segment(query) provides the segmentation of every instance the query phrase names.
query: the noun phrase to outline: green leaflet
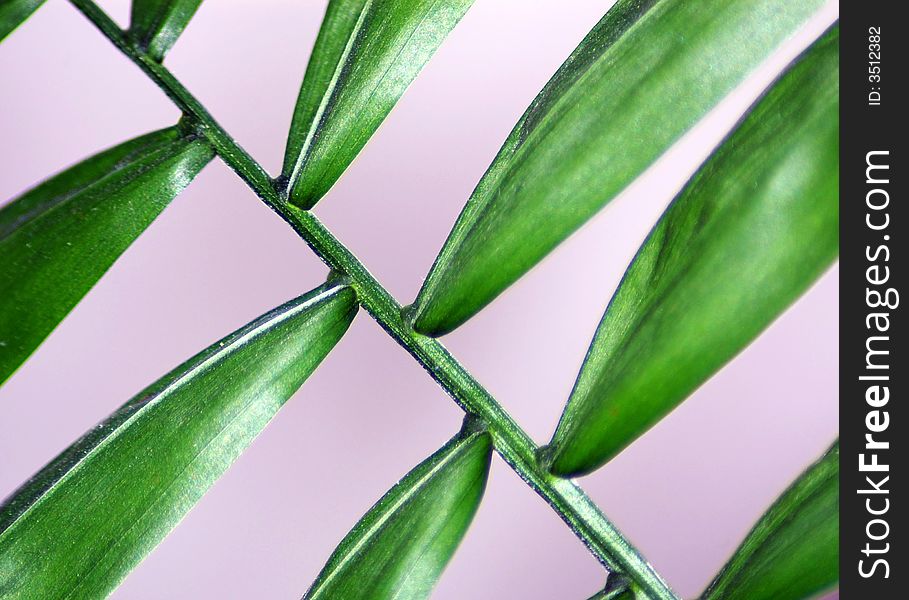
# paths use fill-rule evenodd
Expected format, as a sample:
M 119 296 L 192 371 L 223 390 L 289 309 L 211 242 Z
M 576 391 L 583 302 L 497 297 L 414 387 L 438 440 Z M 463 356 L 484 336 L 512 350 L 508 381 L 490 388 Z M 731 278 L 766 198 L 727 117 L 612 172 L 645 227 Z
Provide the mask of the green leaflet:
M 838 252 L 838 39 L 838 25 L 807 51 L 752 109 L 748 116 L 681 191 L 639 250 L 601 321 L 548 451 L 555 474 L 585 474 L 603 464 L 672 409 L 759 334 L 835 260 Z
M 289 197 L 292 203 L 305 209 L 311 208 L 331 187 L 353 160 L 394 106 L 407 87 L 472 4 L 473 0 L 331 0 L 309 62 L 294 113 L 286 150 L 282 176 L 288 180 Z
M 29 17 L 36 10 L 44 3 L 44 0 L 0 0 L 0 42 Z
M 179 37 L 200 5 L 202 0 L 133 0 L 132 4 L 130 33 L 144 50 L 155 60 L 161 61 Z
M 51 598 L 93 599 L 105 596 L 159 543 L 258 434 L 343 335 L 357 310 L 353 291 L 348 288 L 325 285 L 270 312 L 214 344 L 153 384 L 68 448 L 0 506 L 0 598 L 47 600 Z
M 415 600 L 427 598 L 464 535 L 477 509 L 485 487 L 491 457 L 491 441 L 488 433 L 465 430 L 411 471 L 370 509 L 339 545 L 303 600 L 329 599 L 334 600 Z
M 36 348 L 126 249 L 212 158 L 212 151 L 206 143 L 176 126 L 139 137 L 94 156 L 51 178 L 0 209 L 0 313 L 0 383 L 6 380 Z
M 839 447 L 837 441 L 822 458 L 799 477 L 761 518 L 714 581 L 703 594 L 702 600 L 799 600 L 812 597 L 834 587 L 838 581 L 839 545 Z
M 589 33 L 527 109 L 474 191 L 456 223 L 413 305 L 414 327 L 423 334 L 438 336 L 453 330 L 490 302 L 627 186 L 806 21 L 823 2 L 819 0 L 792 2 L 788 0 L 658 0 L 620 0 Z

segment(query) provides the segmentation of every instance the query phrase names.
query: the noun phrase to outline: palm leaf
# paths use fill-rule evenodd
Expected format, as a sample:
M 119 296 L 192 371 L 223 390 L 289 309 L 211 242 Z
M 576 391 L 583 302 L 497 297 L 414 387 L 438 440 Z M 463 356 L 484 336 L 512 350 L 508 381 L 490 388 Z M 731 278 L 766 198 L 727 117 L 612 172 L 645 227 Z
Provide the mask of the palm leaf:
M 35 11 L 44 3 L 44 0 L 0 0 L 0 42 L 21 24 Z
M 327 192 L 363 147 L 431 56 L 472 4 L 472 0 L 330 0 L 302 85 L 289 134 L 282 176 L 288 180 L 289 198 L 298 207 L 309 209 Z
M 4 502 L 0 510 L 0 598 L 103 598 L 164 538 L 258 434 L 343 335 L 357 310 L 351 289 L 325 285 L 270 312 L 213 345 L 153 384 L 68 448 Z
M 789 69 L 679 194 L 637 253 L 599 325 L 549 450 L 554 472 L 564 474 L 585 473 L 601 465 L 666 414 L 752 340 L 811 285 L 836 258 L 838 251 L 838 27 L 834 27 Z
M 627 186 L 805 22 L 823 1 L 754 0 L 620 0 L 589 33 L 527 109 L 474 191 L 431 270 L 413 306 L 414 327 L 422 333 L 439 336 L 454 329 L 496 297 Z
M 214 153 L 205 142 L 176 126 L 139 137 L 87 159 L 43 183 L 0 209 L 0 324 L 0 384 L 9 377 L 92 287 L 113 263 L 211 159 Z

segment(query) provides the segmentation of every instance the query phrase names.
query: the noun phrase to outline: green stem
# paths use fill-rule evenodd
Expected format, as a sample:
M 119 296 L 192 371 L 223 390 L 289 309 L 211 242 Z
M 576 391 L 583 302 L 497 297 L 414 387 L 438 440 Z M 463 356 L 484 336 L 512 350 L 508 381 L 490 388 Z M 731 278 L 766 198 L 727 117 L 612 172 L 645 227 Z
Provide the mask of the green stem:
M 604 515 L 582 489 L 570 480 L 559 478 L 548 472 L 539 461 L 539 448 L 492 396 L 478 383 L 438 340 L 416 333 L 406 318 L 405 311 L 365 267 L 313 214 L 290 205 L 267 173 L 215 120 L 208 112 L 166 68 L 146 55 L 126 35 L 92 0 L 70 0 L 100 31 L 148 75 L 197 127 L 210 142 L 224 162 L 236 172 L 262 200 L 289 224 L 310 247 L 332 270 L 347 277 L 362 307 L 402 346 L 406 349 L 466 412 L 482 420 L 491 434 L 497 452 L 561 517 L 603 565 L 612 572 L 626 574 L 646 596 L 654 599 L 677 600 L 675 595 L 652 568 Z

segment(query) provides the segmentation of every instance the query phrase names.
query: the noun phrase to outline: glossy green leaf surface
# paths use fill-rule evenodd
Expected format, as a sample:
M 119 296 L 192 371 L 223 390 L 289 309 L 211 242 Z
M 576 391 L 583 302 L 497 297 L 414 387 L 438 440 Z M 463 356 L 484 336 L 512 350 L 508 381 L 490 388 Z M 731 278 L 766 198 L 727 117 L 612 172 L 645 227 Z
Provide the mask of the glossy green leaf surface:
M 839 572 L 839 450 L 837 442 L 823 457 L 796 480 L 761 518 L 714 581 L 702 596 L 702 600 L 799 600 L 813 597 L 836 586 Z
M 175 126 L 137 138 L 94 156 L 46 181 L 0 209 L 0 313 L 0 383 L 6 380 L 36 348 L 127 248 L 212 158 L 212 151 L 206 143 Z
M 638 598 L 645 599 L 647 595 L 636 595 L 633 589 L 626 589 L 619 591 L 602 591 L 589 598 L 588 600 L 635 600 Z
M 163 539 L 258 434 L 343 335 L 356 312 L 355 297 L 351 289 L 325 285 L 270 312 L 213 345 L 153 384 L 68 448 L 0 506 L 0 597 L 23 599 L 93 599 L 105 596 Z
M 132 4 L 130 33 L 153 59 L 161 61 L 179 37 L 200 5 L 202 0 L 133 0 Z
M 819 277 L 838 255 L 838 91 L 838 26 L 813 45 L 752 109 L 748 116 L 680 192 L 639 250 L 608 307 L 593 340 L 549 449 L 553 472 L 565 475 L 589 472 L 604 463 L 671 410 L 760 333 Z
M 410 472 L 371 508 L 339 545 L 303 600 L 417 600 L 429 597 L 433 587 L 464 535 L 481 500 L 487 479 L 491 454 L 491 441 L 488 433 L 464 431 Z
M 805 22 L 823 0 L 792 2 L 788 0 L 701 0 L 620 0 L 583 40 L 524 113 L 469 199 L 420 291 L 412 310 L 415 329 L 428 335 L 441 335 L 455 329 L 496 297 L 627 186 Z
M 27 19 L 36 10 L 44 3 L 44 0 L 0 0 L 0 42 Z
M 300 207 L 309 209 L 327 192 L 363 147 L 425 64 L 472 4 L 472 0 L 330 0 L 299 94 L 288 139 L 282 176 L 288 179 L 290 201 Z

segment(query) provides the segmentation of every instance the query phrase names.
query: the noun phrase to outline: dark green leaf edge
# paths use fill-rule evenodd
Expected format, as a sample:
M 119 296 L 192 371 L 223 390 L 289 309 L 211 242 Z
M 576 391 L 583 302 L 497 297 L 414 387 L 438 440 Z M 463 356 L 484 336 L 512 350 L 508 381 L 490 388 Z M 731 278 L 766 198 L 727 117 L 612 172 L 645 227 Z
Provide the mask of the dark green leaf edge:
M 315 581 L 305 595 L 304 600 L 336 599 L 324 594 L 332 592 L 332 583 L 336 578 L 345 576 L 345 567 L 364 558 L 363 551 L 369 552 L 371 540 L 380 535 L 385 525 L 400 511 L 405 511 L 419 496 L 426 486 L 446 472 L 472 460 L 481 460 L 482 468 L 478 476 L 480 480 L 465 486 L 457 505 L 469 501 L 473 503 L 471 515 L 465 520 L 469 523 L 477 509 L 485 488 L 489 470 L 492 447 L 491 436 L 485 431 L 475 428 L 469 416 L 462 431 L 432 455 L 412 470 L 376 503 L 353 528 L 336 548 Z M 357 585 L 366 584 L 370 582 L 358 582 Z M 429 582 L 429 588 L 436 582 Z
M 626 34 L 678 11 L 680 2 L 664 0 L 619 0 L 589 33 L 549 81 L 518 122 L 468 200 L 432 266 L 409 312 L 415 331 L 437 338 L 453 331 L 492 301 L 608 202 L 633 180 L 635 176 L 627 177 L 621 187 L 610 191 L 593 206 L 579 206 L 574 209 L 573 224 L 558 240 L 549 240 L 556 228 L 541 221 L 536 230 L 524 231 L 525 235 L 546 239 L 547 248 L 529 261 L 524 256 L 522 264 L 500 264 L 497 275 L 505 284 L 500 286 L 488 273 L 482 274 L 471 266 L 471 252 L 489 255 L 494 249 L 490 240 L 505 248 L 492 231 L 484 229 L 493 202 L 501 202 L 502 188 L 506 183 L 516 189 L 524 185 L 515 179 L 515 166 L 522 157 L 530 156 L 545 144 L 552 144 L 553 128 L 560 118 L 574 110 L 579 94 L 569 95 L 563 93 L 581 85 L 592 76 L 591 67 L 600 62 L 608 66 L 627 57 L 621 55 L 614 57 L 609 53 L 621 43 Z M 807 19 L 810 7 L 820 2 L 793 6 L 785 17 L 796 23 Z M 650 165 L 699 119 L 695 119 L 659 151 L 643 167 Z M 787 36 L 777 31 L 770 39 L 780 42 Z M 528 143 L 530 132 L 540 131 L 533 143 Z M 512 249 L 522 242 L 505 239 Z M 458 280 L 469 292 L 453 288 Z M 463 249 L 472 243 L 483 250 Z M 627 84 L 632 89 L 641 82 Z M 726 93 L 709 105 L 714 106 Z M 480 298 L 476 303 L 470 295 Z
M 0 384 L 14 373 L 144 229 L 214 156 L 212 148 L 189 127 L 182 124 L 144 135 L 97 154 L 61 172 L 0 208 L 0 286 L 8 289 L 0 300 Z M 91 249 L 92 259 L 81 259 L 73 252 L 81 245 L 75 240 L 66 241 L 61 235 L 73 235 L 65 229 L 93 228 L 107 240 L 102 245 L 82 247 Z M 161 168 L 170 169 L 170 180 L 146 189 L 137 188 L 146 176 Z M 118 219 L 126 225 L 122 230 L 101 230 L 99 226 L 101 218 Z M 46 288 L 56 285 L 53 297 L 46 297 Z M 120 205 L 130 196 L 135 207 Z M 62 256 L 67 259 L 62 263 L 52 261 Z
M 0 4 L 0 43 L 11 33 L 25 21 L 43 4 L 45 0 L 3 0 Z

